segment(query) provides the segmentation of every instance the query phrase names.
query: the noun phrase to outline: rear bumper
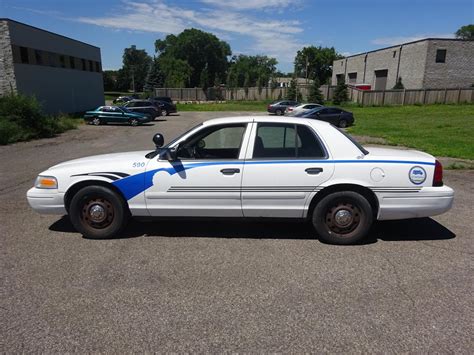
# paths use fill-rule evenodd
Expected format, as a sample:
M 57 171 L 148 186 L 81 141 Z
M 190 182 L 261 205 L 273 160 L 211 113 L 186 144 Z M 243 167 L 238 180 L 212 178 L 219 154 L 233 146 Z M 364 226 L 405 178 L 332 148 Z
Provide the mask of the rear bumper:
M 30 206 L 37 212 L 43 214 L 60 214 L 62 215 L 67 213 L 64 204 L 64 193 L 60 193 L 56 190 L 40 189 L 34 187 L 27 191 L 27 199 Z
M 424 187 L 419 192 L 407 193 L 377 193 L 380 207 L 377 220 L 390 220 L 414 218 L 426 217 L 438 215 L 447 212 L 452 206 L 454 198 L 454 190 L 447 186 L 440 187 Z

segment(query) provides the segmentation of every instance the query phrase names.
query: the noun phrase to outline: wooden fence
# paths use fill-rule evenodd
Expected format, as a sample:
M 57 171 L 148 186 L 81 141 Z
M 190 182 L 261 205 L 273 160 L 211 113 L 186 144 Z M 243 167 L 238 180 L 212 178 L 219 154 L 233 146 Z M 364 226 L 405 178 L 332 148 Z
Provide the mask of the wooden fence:
M 444 89 L 418 89 L 396 90 L 374 90 L 368 91 L 349 87 L 348 92 L 349 100 L 364 106 L 402 105 L 425 104 L 474 103 L 474 88 Z M 210 88 L 205 91 L 200 88 L 155 88 L 155 96 L 166 96 L 170 97 L 175 101 L 184 102 L 244 100 L 255 101 L 285 99 L 288 93 L 288 88 L 262 88 L 253 87 L 249 88 Z M 332 101 L 334 94 L 335 86 L 322 85 L 320 89 L 323 94 L 325 100 Z M 309 93 L 309 86 L 298 86 L 299 96 L 298 101 L 306 101 Z

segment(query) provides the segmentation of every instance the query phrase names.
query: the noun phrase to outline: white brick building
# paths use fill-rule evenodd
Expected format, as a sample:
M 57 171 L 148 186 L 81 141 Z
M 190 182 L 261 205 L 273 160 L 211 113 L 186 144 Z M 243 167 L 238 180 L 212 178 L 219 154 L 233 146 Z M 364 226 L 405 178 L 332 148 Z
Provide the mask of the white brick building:
M 465 88 L 474 84 L 474 41 L 451 39 L 429 38 L 350 56 L 333 62 L 332 85 L 336 85 L 338 81 L 344 78 L 347 84 L 369 84 L 373 90 L 379 90 L 392 89 L 396 82 L 398 77 L 402 77 L 402 83 L 406 89 Z
M 28 95 L 34 95 L 41 103 L 45 112 L 52 113 L 64 112 L 64 113 L 85 111 L 104 104 L 104 94 L 100 48 L 9 19 L 0 19 L 0 96 L 12 91 Z

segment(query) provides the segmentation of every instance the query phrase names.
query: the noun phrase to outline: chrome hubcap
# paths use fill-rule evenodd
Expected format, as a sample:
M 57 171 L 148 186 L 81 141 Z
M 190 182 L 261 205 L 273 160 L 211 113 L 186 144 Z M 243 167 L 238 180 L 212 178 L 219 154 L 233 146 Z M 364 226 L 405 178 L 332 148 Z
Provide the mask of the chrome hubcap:
M 335 213 L 335 214 L 334 218 L 337 225 L 341 227 L 344 227 L 352 223 L 352 214 L 350 211 L 343 209 L 340 210 Z
M 94 222 L 99 223 L 103 221 L 106 217 L 105 209 L 100 205 L 98 204 L 93 204 L 89 209 L 89 213 L 90 219 Z

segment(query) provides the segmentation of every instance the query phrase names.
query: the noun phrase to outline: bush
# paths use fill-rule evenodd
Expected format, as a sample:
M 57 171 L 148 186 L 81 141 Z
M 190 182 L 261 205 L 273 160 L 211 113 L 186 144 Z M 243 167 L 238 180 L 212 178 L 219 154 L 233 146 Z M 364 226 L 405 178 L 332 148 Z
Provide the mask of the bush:
M 35 98 L 22 95 L 10 94 L 0 98 L 0 144 L 6 144 L 33 139 L 51 137 L 57 134 L 76 127 L 77 123 L 72 119 L 64 116 L 58 117 L 45 115 L 41 110 L 41 106 Z
M 309 102 L 315 103 L 323 105 L 324 103 L 324 98 L 320 88 L 319 80 L 316 78 L 310 88 L 308 99 Z
M 333 100 L 334 104 L 339 105 L 344 102 L 348 101 L 348 97 L 347 86 L 344 80 L 341 80 L 337 85 L 336 89 L 335 90 Z

